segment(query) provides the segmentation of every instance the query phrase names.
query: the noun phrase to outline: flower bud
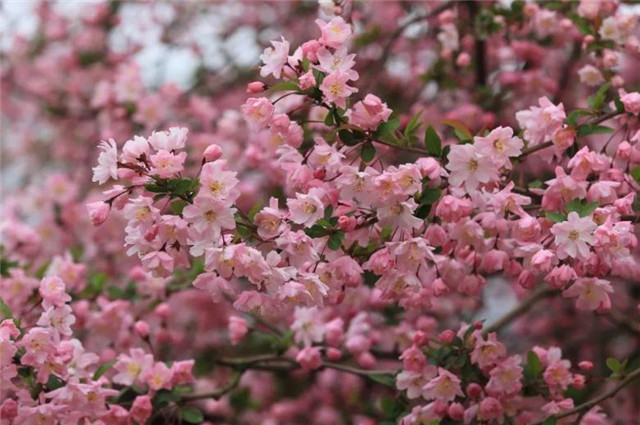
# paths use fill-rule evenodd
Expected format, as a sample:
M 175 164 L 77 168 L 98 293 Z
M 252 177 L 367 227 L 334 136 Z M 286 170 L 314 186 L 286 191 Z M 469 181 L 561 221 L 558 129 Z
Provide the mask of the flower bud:
M 134 325 L 134 330 L 139 337 L 143 338 L 147 338 L 149 335 L 149 326 L 147 322 L 142 320 L 138 320 Z
M 251 94 L 258 94 L 264 92 L 266 89 L 266 85 L 263 83 L 259 81 L 255 81 L 254 82 L 250 82 L 247 86 L 246 93 Z
M 222 151 L 221 147 L 215 144 L 213 144 L 208 146 L 205 150 L 203 154 L 203 157 L 205 161 L 210 162 L 214 161 L 218 159 L 222 156 Z

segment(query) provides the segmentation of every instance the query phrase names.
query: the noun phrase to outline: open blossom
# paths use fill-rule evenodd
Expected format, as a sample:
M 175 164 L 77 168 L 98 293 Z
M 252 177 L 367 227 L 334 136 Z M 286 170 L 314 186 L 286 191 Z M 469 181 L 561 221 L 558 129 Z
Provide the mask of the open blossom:
M 198 195 L 195 199 L 193 204 L 184 208 L 183 215 L 184 219 L 193 224 L 193 227 L 199 232 L 212 231 L 214 235 L 219 235 L 222 229 L 235 229 L 235 221 L 234 216 L 235 208 L 230 207 L 227 203 L 205 195 Z
M 350 123 L 359 126 L 363 128 L 372 130 L 376 129 L 381 122 L 386 122 L 393 111 L 387 107 L 386 103 L 382 102 L 376 95 L 368 94 L 363 100 L 356 103 L 348 113 Z
M 161 150 L 150 157 L 151 163 L 152 164 L 151 173 L 157 175 L 162 178 L 169 178 L 181 172 L 184 167 L 184 162 L 187 156 L 186 152 L 181 152 L 178 154 L 174 154 L 165 150 Z
M 347 85 L 348 81 L 351 79 L 349 74 L 339 71 L 335 71 L 325 77 L 320 87 L 321 90 L 327 102 L 335 104 L 343 108 L 346 106 L 346 99 L 352 94 L 357 92 L 357 89 Z
M 324 213 L 324 205 L 321 199 L 323 195 L 322 191 L 317 189 L 313 189 L 307 194 L 296 193 L 296 199 L 288 199 L 287 203 L 290 213 L 290 219 L 295 223 L 307 226 L 311 226 L 319 219 L 323 217 Z
M 117 148 L 114 140 L 110 138 L 109 142 L 102 141 L 99 146 L 101 150 L 98 159 L 98 165 L 93 168 L 93 176 L 92 181 L 102 184 L 106 182 L 110 178 L 117 180 L 118 176 L 117 165 L 118 159 Z
M 576 308 L 583 310 L 596 310 L 600 312 L 609 311 L 611 304 L 608 294 L 614 291 L 607 280 L 595 278 L 579 278 L 567 289 L 563 291 L 563 297 L 577 297 L 576 304 Z
M 423 388 L 423 397 L 428 400 L 435 399 L 449 402 L 454 400 L 456 396 L 462 397 L 463 393 L 461 387 L 460 388 L 461 380 L 457 376 L 447 370 L 442 368 L 438 368 L 438 376 L 430 380 Z
M 591 65 L 584 65 L 578 72 L 579 77 L 581 82 L 589 86 L 596 86 L 601 84 L 605 81 L 600 71 L 595 67 Z
M 558 249 L 557 254 L 559 259 L 563 259 L 568 257 L 588 260 L 590 253 L 590 246 L 594 245 L 595 241 L 594 231 L 598 227 L 589 216 L 581 218 L 576 212 L 569 213 L 567 221 L 557 223 L 551 228 L 551 232 L 555 237 L 555 243 Z
M 318 40 L 320 43 L 328 47 L 339 48 L 348 41 L 351 36 L 352 32 L 351 26 L 345 22 L 343 18 L 339 16 L 332 18 L 329 22 L 325 22 L 319 19 L 315 21 L 321 31 L 321 36 Z
M 533 106 L 528 110 L 520 111 L 516 113 L 516 118 L 521 128 L 524 128 L 524 138 L 534 145 L 535 145 L 551 139 L 555 132 L 561 128 L 566 117 L 564 106 L 560 103 L 557 107 L 546 97 L 539 98 L 539 106 Z
M 449 181 L 454 186 L 459 187 L 463 185 L 466 191 L 470 193 L 476 190 L 480 184 L 492 181 L 497 180 L 498 176 L 498 170 L 490 157 L 481 153 L 475 145 L 464 144 L 466 145 L 455 145 L 451 147 L 451 150 L 447 158 L 448 162 L 446 168 L 451 171 Z
M 626 111 L 634 115 L 640 114 L 640 93 L 636 92 L 632 92 L 630 93 L 626 93 L 621 95 L 620 100 L 624 106 L 625 110 Z
M 221 200 L 226 200 L 235 201 L 239 195 L 236 189 L 238 182 L 236 177 L 237 173 L 226 169 L 226 162 L 224 160 L 207 163 L 203 165 L 200 176 L 200 188 L 207 194 L 213 198 Z
M 263 77 L 267 77 L 268 75 L 272 75 L 276 78 L 280 79 L 283 68 L 287 62 L 290 47 L 289 42 L 282 37 L 280 41 L 271 41 L 272 47 L 266 48 L 260 58 L 265 65 L 261 67 L 260 74 Z
M 510 166 L 509 157 L 518 157 L 524 144 L 521 139 L 513 135 L 513 130 L 509 127 L 498 127 L 490 132 L 489 134 L 483 137 L 478 136 L 474 138 L 474 144 L 477 148 L 479 152 L 493 159 L 494 163 L 499 167 Z
M 275 108 L 273 104 L 266 98 L 249 98 L 241 108 L 245 118 L 251 128 L 255 131 L 265 128 L 273 116 Z
M 153 366 L 153 357 L 151 354 L 147 354 L 141 349 L 136 348 L 130 350 L 129 355 L 124 354 L 120 354 L 114 367 L 114 369 L 118 372 L 113 378 L 114 382 L 124 385 L 132 385 L 140 379 L 142 374 L 145 374 Z

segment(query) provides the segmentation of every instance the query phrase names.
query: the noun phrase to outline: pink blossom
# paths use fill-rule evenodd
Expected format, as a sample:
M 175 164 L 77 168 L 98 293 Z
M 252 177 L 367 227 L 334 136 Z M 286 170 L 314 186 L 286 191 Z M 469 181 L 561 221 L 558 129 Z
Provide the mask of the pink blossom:
M 480 153 L 493 159 L 494 163 L 499 167 L 510 167 L 509 157 L 516 157 L 520 155 L 524 144 L 521 139 L 513 136 L 513 130 L 509 127 L 498 127 L 484 137 L 475 136 L 474 143 Z
M 266 48 L 260 58 L 265 65 L 261 67 L 260 74 L 263 77 L 267 77 L 268 75 L 272 75 L 278 79 L 281 77 L 282 69 L 286 65 L 289 53 L 290 44 L 282 36 L 280 41 L 271 41 L 272 47 Z
M 327 103 L 334 103 L 338 106 L 345 108 L 346 106 L 346 99 L 352 94 L 357 92 L 358 90 L 347 85 L 348 81 L 351 79 L 348 73 L 346 73 L 339 71 L 335 71 L 324 78 L 320 86 L 320 88 Z
M 640 114 L 640 93 L 636 92 L 632 92 L 624 94 L 620 97 L 620 100 L 623 104 L 626 111 L 634 115 Z
M 132 419 L 139 423 L 145 423 L 151 415 L 152 411 L 151 397 L 147 395 L 142 395 L 135 398 L 132 405 L 130 409 L 130 415 Z
M 110 210 L 109 204 L 103 201 L 97 201 L 95 202 L 89 203 L 86 205 L 91 221 L 94 226 L 98 226 L 105 222 L 108 217 Z
M 356 103 L 348 113 L 350 123 L 358 126 L 362 128 L 372 130 L 376 129 L 381 122 L 386 122 L 389 118 L 392 112 L 376 95 L 368 94 L 363 100 Z
M 165 150 L 159 150 L 158 152 L 150 157 L 152 167 L 150 171 L 153 174 L 157 175 L 162 178 L 170 178 L 180 173 L 184 167 L 184 162 L 187 155 L 185 151 L 178 154 L 173 154 Z
M 606 280 L 595 278 L 579 278 L 567 289 L 563 291 L 563 297 L 577 297 L 576 304 L 576 308 L 583 310 L 596 310 L 599 312 L 604 312 L 609 310 L 611 306 L 611 302 L 607 293 L 614 292 L 609 282 Z
M 320 354 L 320 350 L 316 347 L 305 347 L 297 354 L 296 359 L 300 364 L 304 370 L 312 370 L 317 369 L 322 366 L 322 359 Z
M 241 108 L 246 119 L 250 127 L 255 131 L 265 128 L 268 124 L 272 117 L 275 109 L 272 103 L 267 98 L 249 98 Z
M 249 328 L 245 319 L 239 317 L 233 316 L 229 318 L 229 322 L 228 326 L 230 335 L 231 343 L 235 345 L 239 344 L 244 338 L 248 332 Z
M 443 368 L 438 368 L 438 377 L 430 379 L 428 383 L 423 388 L 423 397 L 428 400 L 435 399 L 445 401 L 453 401 L 457 396 L 462 397 L 463 393 L 460 387 L 461 380 L 455 375 Z
M 329 47 L 339 48 L 348 41 L 352 34 L 351 26 L 346 23 L 342 17 L 338 16 L 333 18 L 328 22 L 325 22 L 319 19 L 315 21 L 320 29 L 322 34 L 318 41 L 322 44 Z
M 476 190 L 480 184 L 490 182 L 498 179 L 498 171 L 490 156 L 486 156 L 480 152 L 475 145 L 453 145 L 447 158 L 448 162 L 446 168 L 451 171 L 449 181 L 453 186 L 458 187 L 463 185 L 468 194 Z
M 117 152 L 116 142 L 111 138 L 108 143 L 103 140 L 99 146 L 101 150 L 98 159 L 98 165 L 93 168 L 93 176 L 92 181 L 96 182 L 100 185 L 104 183 L 110 178 L 116 180 L 118 179 Z
M 551 228 L 551 232 L 555 237 L 555 243 L 557 247 L 557 252 L 558 258 L 563 259 L 568 257 L 588 260 L 590 253 L 590 246 L 594 245 L 595 241 L 594 231 L 598 227 L 589 216 L 581 218 L 576 212 L 569 213 L 567 221 L 557 223 Z

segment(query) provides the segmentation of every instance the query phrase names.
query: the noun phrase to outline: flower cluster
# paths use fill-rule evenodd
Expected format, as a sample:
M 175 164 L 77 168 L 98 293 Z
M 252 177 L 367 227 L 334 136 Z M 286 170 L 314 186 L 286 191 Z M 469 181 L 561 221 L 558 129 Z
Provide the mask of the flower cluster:
M 637 13 L 615 0 L 558 2 L 386 2 L 383 9 L 374 2 L 320 0 L 319 16 L 311 5 L 274 2 L 130 4 L 116 1 L 90 6 L 75 18 L 45 1 L 34 11 L 41 24 L 34 37 L 15 37 L 2 72 L 2 114 L 16 143 L 7 144 L 10 189 L 0 223 L 0 424 L 124 425 L 241 423 L 246 424 L 503 424 L 526 425 L 631 423 L 639 414 L 632 386 L 637 385 L 640 318 L 638 226 L 640 215 L 640 96 L 637 90 L 640 30 Z M 133 41 L 136 29 L 148 29 L 166 51 L 199 62 L 189 82 L 168 83 L 173 65 L 156 69 L 154 82 L 145 64 L 145 41 Z M 262 50 L 234 44 L 255 37 L 259 45 L 267 35 L 275 38 Z M 201 33 L 214 19 L 215 47 L 204 42 Z M 259 81 L 247 67 L 259 61 Z M 22 164 L 36 171 L 22 176 Z

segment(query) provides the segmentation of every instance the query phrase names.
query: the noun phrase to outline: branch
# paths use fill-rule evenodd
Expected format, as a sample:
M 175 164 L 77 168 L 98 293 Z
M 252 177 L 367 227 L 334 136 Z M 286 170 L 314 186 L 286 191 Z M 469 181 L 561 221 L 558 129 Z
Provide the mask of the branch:
M 616 386 L 610 390 L 597 397 L 586 402 L 566 412 L 548 417 L 545 420 L 534 423 L 533 425 L 541 425 L 551 418 L 556 419 L 561 419 L 581 412 L 586 411 L 605 400 L 614 396 L 625 387 L 635 380 L 636 378 L 640 377 L 640 367 L 631 373 Z
M 425 150 L 418 148 L 407 146 L 394 145 L 394 144 L 379 140 L 371 140 L 372 142 L 377 143 L 394 148 L 400 150 L 402 150 L 419 154 L 426 156 L 430 156 L 430 154 Z
M 554 293 L 554 290 L 546 286 L 542 286 L 530 294 L 511 310 L 488 327 L 484 328 L 483 333 L 485 336 L 490 333 L 499 331 L 504 327 L 510 324 L 510 323 L 524 314 L 536 303 L 540 300 L 549 296 Z
M 217 390 L 211 392 L 198 394 L 190 394 L 182 396 L 182 400 L 187 401 L 192 401 L 209 398 L 218 399 L 235 389 L 239 383 L 242 376 L 243 372 L 237 370 L 230 382 L 226 385 Z

